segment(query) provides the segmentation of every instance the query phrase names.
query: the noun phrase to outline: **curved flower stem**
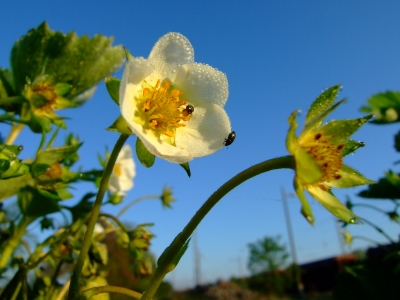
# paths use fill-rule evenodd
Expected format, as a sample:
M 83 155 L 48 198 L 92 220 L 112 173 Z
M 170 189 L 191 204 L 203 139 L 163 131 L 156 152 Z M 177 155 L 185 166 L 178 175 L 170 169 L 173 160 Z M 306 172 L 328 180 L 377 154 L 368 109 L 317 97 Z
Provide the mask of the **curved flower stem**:
M 82 269 L 88 252 L 90 247 L 91 243 L 92 236 L 96 222 L 97 222 L 104 195 L 108 188 L 109 184 L 109 180 L 119 153 L 122 147 L 129 136 L 129 135 L 122 133 L 115 145 L 108 162 L 101 180 L 99 190 L 94 203 L 90 218 L 88 222 L 87 227 L 81 249 L 79 256 L 72 275 L 71 280 L 68 299 L 73 299 L 79 296 L 79 283 L 81 276 Z
M 352 238 L 353 240 L 357 239 L 366 241 L 371 243 L 379 247 L 380 245 L 381 247 L 381 244 L 369 238 L 362 236 L 353 236 Z
M 11 130 L 5 142 L 6 145 L 12 145 L 24 127 L 25 126 L 24 124 L 20 124 L 16 125 L 13 124 L 11 128 Z
M 361 218 L 362 222 L 364 222 L 372 227 L 377 231 L 387 238 L 392 244 L 393 244 L 397 243 L 383 230 L 370 221 L 364 218 Z
M 136 204 L 142 201 L 152 199 L 160 199 L 160 196 L 158 195 L 148 195 L 136 199 L 127 204 L 124 208 L 121 209 L 117 216 L 118 219 L 122 214 L 123 214 L 131 207 Z
M 387 212 L 379 208 L 369 204 L 360 203 L 359 203 L 352 204 L 352 207 L 364 207 L 372 209 L 382 213 L 386 215 L 387 213 Z
M 194 231 L 203 219 L 208 213 L 218 202 L 222 198 L 233 189 L 249 179 L 262 173 L 277 169 L 287 168 L 291 169 L 295 169 L 295 162 L 293 156 L 285 156 L 282 157 L 271 159 L 255 165 L 241 172 L 233 177 L 221 186 L 218 190 L 214 192 L 195 214 L 185 227 L 182 232 L 178 234 L 172 242 L 169 247 L 166 248 L 158 260 L 158 265 L 154 274 L 146 290 L 143 295 L 142 300 L 151 300 L 163 279 L 167 273 L 173 270 L 178 262 L 184 246 Z
M 82 299 L 88 299 L 93 296 L 98 294 L 105 293 L 115 293 L 124 295 L 129 296 L 135 299 L 141 299 L 142 295 L 141 293 L 122 287 L 114 286 L 98 286 L 100 287 L 96 287 L 85 290 L 79 298 L 79 300 Z
M 111 219 L 119 226 L 121 230 L 127 233 L 130 231 L 122 224 L 122 223 L 118 218 L 110 214 L 105 213 L 101 213 L 100 215 L 99 213 L 99 217 L 103 217 Z

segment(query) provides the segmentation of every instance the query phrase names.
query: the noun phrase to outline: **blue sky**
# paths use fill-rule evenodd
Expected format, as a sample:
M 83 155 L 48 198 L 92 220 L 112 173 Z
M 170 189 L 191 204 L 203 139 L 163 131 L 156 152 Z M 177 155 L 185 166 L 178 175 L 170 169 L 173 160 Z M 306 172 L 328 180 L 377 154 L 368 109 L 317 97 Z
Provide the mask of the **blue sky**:
M 388 90 L 399 90 L 400 50 L 400 1 L 168 1 L 56 1 L 3 1 L 0 13 L 0 67 L 9 67 L 9 53 L 14 42 L 29 29 L 46 20 L 52 29 L 66 33 L 74 29 L 78 35 L 94 35 L 99 33 L 116 38 L 114 44 L 122 44 L 135 56 L 147 57 L 154 43 L 163 35 L 171 31 L 180 32 L 189 39 L 195 49 L 195 61 L 208 64 L 226 73 L 228 78 L 230 95 L 226 108 L 237 137 L 235 143 L 213 155 L 191 161 L 192 178 L 188 178 L 180 167 L 158 159 L 150 170 L 138 165 L 134 188 L 128 195 L 126 201 L 145 195 L 159 193 L 164 185 L 172 186 L 177 200 L 172 210 L 162 209 L 160 204 L 154 200 L 141 203 L 129 210 L 123 220 L 135 223 L 156 222 L 152 229 L 156 236 L 150 249 L 156 254 L 160 254 L 212 192 L 231 177 L 249 166 L 267 159 L 287 154 L 284 142 L 288 127 L 287 118 L 294 109 L 301 109 L 304 113 L 321 90 L 336 84 L 344 84 L 340 96 L 350 99 L 333 114 L 332 118 L 353 118 L 363 116 L 358 110 L 372 94 Z M 205 219 L 198 229 L 197 236 L 201 257 L 202 283 L 246 274 L 247 244 L 263 237 L 281 235 L 283 242 L 289 247 L 280 190 L 283 186 L 288 193 L 292 193 L 293 171 L 283 170 L 259 176 L 242 185 L 226 196 Z M 116 134 L 104 130 L 119 116 L 119 108 L 110 100 L 101 82 L 93 98 L 79 110 L 64 110 L 59 114 L 71 118 L 67 123 L 68 131 L 59 135 L 64 138 L 69 131 L 77 133 L 85 143 L 80 150 L 81 164 L 86 168 L 99 168 L 96 155 L 112 148 L 117 138 Z M 300 214 L 300 204 L 296 198 L 289 198 L 290 212 L 294 230 L 297 253 L 300 263 L 336 255 L 341 251 L 333 217 L 316 202 L 310 199 L 317 220 L 314 227 L 310 226 Z M 371 179 L 378 179 L 399 158 L 393 147 L 393 134 L 398 131 L 398 124 L 382 127 L 367 124 L 353 136 L 368 145 L 344 161 Z M 193 249 L 189 249 L 178 267 L 168 277 L 178 289 L 194 284 Z M 359 208 L 356 212 L 361 216 L 374 221 L 389 232 L 394 239 L 398 238 L 398 225 L 386 221 L 384 217 L 368 210 Z M 40 138 L 25 130 L 16 142 L 25 146 L 22 158 L 31 156 Z M 385 240 L 366 225 L 351 226 L 353 234 L 367 236 L 381 243 Z M 363 202 L 354 195 L 361 189 L 348 189 L 335 193 L 343 201 L 348 194 L 354 201 Z M 77 196 L 94 189 L 90 185 L 83 185 L 76 190 Z M 356 241 L 352 249 L 369 246 L 366 242 Z M 117 213 L 121 207 L 107 206 L 108 213 Z M 381 207 L 392 207 L 378 201 L 373 201 Z M 128 143 L 134 147 L 135 139 L 129 138 Z M 6 127 L 2 126 L 0 131 L 6 136 Z M 121 70 L 115 75 L 121 77 Z M 304 121 L 304 114 L 298 119 Z

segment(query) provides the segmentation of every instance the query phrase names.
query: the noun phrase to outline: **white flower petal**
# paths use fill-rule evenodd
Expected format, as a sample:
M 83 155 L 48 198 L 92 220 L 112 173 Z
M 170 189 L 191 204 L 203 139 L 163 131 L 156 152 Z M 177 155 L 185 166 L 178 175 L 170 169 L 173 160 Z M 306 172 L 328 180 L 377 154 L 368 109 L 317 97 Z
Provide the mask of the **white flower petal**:
M 186 127 L 181 128 L 176 131 L 176 144 L 178 148 L 183 148 L 194 157 L 199 157 L 211 154 L 217 151 L 223 147 L 225 139 L 226 139 L 231 131 L 230 121 L 226 113 L 222 107 L 214 104 L 211 104 L 204 107 L 196 107 L 189 122 L 188 122 Z
M 179 66 L 185 64 L 194 62 L 194 51 L 192 46 L 187 38 L 180 34 L 171 32 L 167 34 L 160 38 L 154 46 L 148 58 L 155 67 L 154 81 L 163 78 L 167 78 L 172 80 Z
M 195 105 L 200 105 L 204 103 L 216 104 L 222 107 L 225 105 L 228 97 L 228 82 L 225 74 L 205 64 L 194 63 L 181 66 L 178 70 L 174 81 L 173 82 L 174 87 L 182 90 L 183 92 L 182 97 L 187 99 L 191 103 Z
M 144 130 L 137 132 L 137 135 L 148 150 L 151 153 L 168 161 L 175 163 L 181 164 L 189 161 L 193 159 L 193 155 L 184 148 L 178 147 L 173 146 L 166 142 L 161 141 L 158 137 L 156 137 L 153 131 L 149 130 Z
M 119 97 L 121 112 L 123 117 L 130 123 L 128 118 L 133 118 L 134 114 L 135 105 L 134 101 L 134 97 L 139 90 L 141 90 L 141 82 L 153 72 L 154 68 L 148 61 L 143 58 L 139 57 L 140 58 L 132 58 L 126 63 L 121 82 L 119 91 Z

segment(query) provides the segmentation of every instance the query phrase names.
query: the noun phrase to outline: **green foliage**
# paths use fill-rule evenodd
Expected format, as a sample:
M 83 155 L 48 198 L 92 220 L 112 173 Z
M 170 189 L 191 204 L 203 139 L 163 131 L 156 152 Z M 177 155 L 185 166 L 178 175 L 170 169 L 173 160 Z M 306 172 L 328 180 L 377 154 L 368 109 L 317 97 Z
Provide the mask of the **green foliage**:
M 284 245 L 280 245 L 280 236 L 276 237 L 266 237 L 248 245 L 250 253 L 248 263 L 248 267 L 252 275 L 249 281 L 249 286 L 250 288 L 268 293 L 272 293 L 282 295 L 286 287 L 292 284 L 284 274 L 283 269 L 289 256 Z
M 339 274 L 337 286 L 334 291 L 334 295 L 335 299 L 352 300 L 399 299 L 400 297 L 400 290 L 398 284 L 400 277 L 400 265 L 399 244 L 388 247 L 375 248 L 375 257 L 368 257 L 354 265 L 346 267 L 344 271 Z
M 284 266 L 289 256 L 286 251 L 286 247 L 280 244 L 280 236 L 272 238 L 273 237 L 266 237 L 248 245 L 250 253 L 249 256 L 248 267 L 252 274 L 255 274 L 265 272 L 273 272 Z
M 368 101 L 369 106 L 362 106 L 361 111 L 372 114 L 374 114 L 375 118 L 372 122 L 378 124 L 383 124 L 395 122 L 399 122 L 400 106 L 400 92 L 387 91 L 389 92 L 381 93 L 372 96 Z

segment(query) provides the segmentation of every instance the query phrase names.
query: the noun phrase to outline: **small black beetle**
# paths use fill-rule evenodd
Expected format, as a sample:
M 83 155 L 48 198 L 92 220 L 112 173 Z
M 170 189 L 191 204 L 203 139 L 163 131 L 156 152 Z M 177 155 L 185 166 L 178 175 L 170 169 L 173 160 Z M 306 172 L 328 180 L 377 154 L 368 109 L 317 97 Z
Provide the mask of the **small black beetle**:
M 227 146 L 231 145 L 234 141 L 236 137 L 236 135 L 235 131 L 231 131 L 233 132 L 229 133 L 228 137 L 225 139 L 223 144 L 226 146 Z
M 188 114 L 192 114 L 194 111 L 194 107 L 190 104 L 189 103 L 186 107 L 186 110 Z

